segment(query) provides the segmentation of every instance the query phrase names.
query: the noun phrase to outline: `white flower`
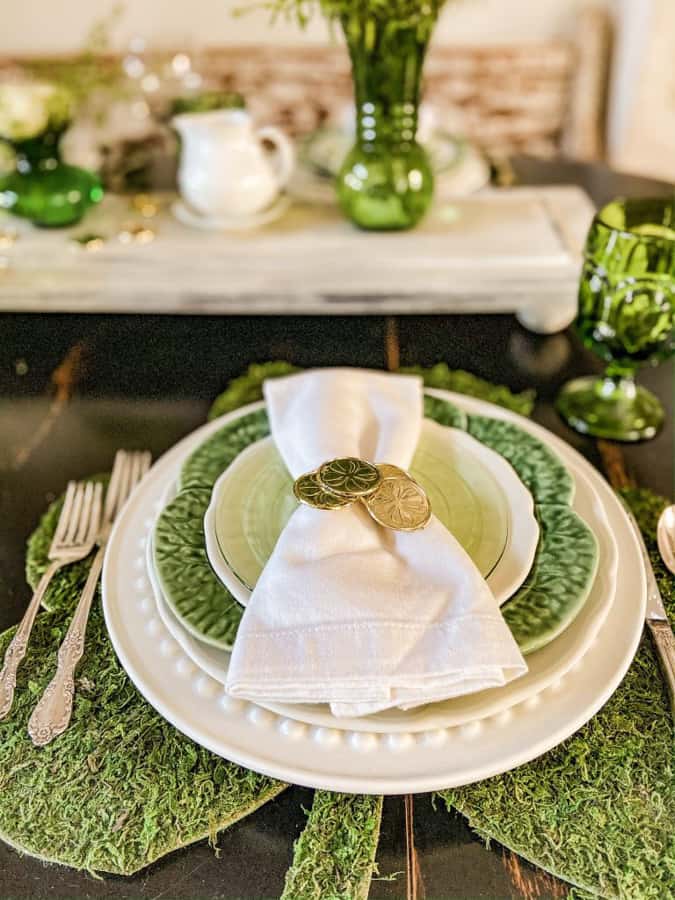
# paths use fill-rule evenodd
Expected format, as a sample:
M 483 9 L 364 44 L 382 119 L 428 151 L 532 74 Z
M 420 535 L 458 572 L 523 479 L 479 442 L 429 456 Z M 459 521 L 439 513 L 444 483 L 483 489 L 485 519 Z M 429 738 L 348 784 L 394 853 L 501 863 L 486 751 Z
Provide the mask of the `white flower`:
M 9 82 L 0 86 L 0 138 L 14 142 L 33 138 L 40 135 L 50 127 L 62 127 L 70 118 L 72 101 L 69 93 L 56 85 L 36 82 Z

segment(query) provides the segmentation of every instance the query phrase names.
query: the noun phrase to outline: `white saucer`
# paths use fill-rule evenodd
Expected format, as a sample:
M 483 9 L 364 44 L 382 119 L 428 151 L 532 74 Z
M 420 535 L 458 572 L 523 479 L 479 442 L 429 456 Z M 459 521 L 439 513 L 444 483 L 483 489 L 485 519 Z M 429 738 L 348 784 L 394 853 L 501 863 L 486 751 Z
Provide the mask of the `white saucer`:
M 290 198 L 282 193 L 272 205 L 258 213 L 246 216 L 229 217 L 223 216 L 212 217 L 199 214 L 193 210 L 181 200 L 175 201 L 171 207 L 174 217 L 183 224 L 205 230 L 220 231 L 236 231 L 253 229 L 277 220 L 286 212 L 290 205 Z

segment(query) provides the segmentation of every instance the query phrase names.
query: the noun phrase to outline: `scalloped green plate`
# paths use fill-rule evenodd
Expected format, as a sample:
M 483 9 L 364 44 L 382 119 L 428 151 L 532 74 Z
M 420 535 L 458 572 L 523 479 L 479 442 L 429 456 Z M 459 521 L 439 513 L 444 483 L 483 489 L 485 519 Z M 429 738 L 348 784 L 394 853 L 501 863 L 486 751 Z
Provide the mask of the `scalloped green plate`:
M 513 424 L 497 419 L 468 415 L 448 401 L 426 395 L 425 415 L 441 424 L 464 430 L 508 460 L 533 497 L 541 531 L 535 561 L 523 585 L 501 609 L 523 653 L 530 653 L 553 640 L 572 622 L 588 595 L 597 569 L 597 543 L 590 529 L 569 506 L 574 490 L 572 478 L 556 455 L 539 440 Z M 243 609 L 223 585 L 210 567 L 204 545 L 203 520 L 215 481 L 242 451 L 270 433 L 266 412 L 263 407 L 229 423 L 205 441 L 186 459 L 179 476 L 178 494 L 161 513 L 155 529 L 155 566 L 166 600 L 190 633 L 210 644 L 230 650 Z
M 574 486 L 572 478 L 558 457 L 545 445 L 532 435 L 512 423 L 499 419 L 469 415 L 467 419 L 467 431 L 481 443 L 493 449 L 506 459 L 513 467 L 534 498 L 536 504 L 569 504 L 573 496 Z
M 531 571 L 523 585 L 502 608 L 503 615 L 522 652 L 531 653 L 546 645 L 556 637 L 573 621 L 589 595 L 596 573 L 598 561 L 597 541 L 590 529 L 569 505 L 535 504 L 540 526 L 540 541 Z
M 203 517 L 210 500 L 210 488 L 190 487 L 182 490 L 168 504 L 159 516 L 154 533 L 154 557 L 155 567 L 164 595 L 186 629 L 196 637 L 216 647 L 228 649 L 232 647 L 243 610 L 231 594 L 214 575 L 207 557 L 203 534 Z

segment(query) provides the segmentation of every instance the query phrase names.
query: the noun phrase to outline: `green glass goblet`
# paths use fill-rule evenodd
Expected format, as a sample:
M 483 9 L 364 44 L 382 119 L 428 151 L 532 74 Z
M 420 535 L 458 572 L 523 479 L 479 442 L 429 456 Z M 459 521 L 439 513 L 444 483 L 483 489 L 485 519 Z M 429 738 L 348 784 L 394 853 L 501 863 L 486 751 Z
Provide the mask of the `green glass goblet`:
M 580 285 L 576 328 L 583 342 L 608 364 L 604 376 L 575 379 L 564 386 L 557 399 L 557 409 L 570 426 L 584 434 L 630 443 L 654 437 L 663 423 L 664 411 L 658 399 L 650 392 L 634 383 L 637 367 L 646 363 L 654 365 L 672 355 L 674 349 L 673 326 L 675 311 L 675 197 L 666 198 L 618 200 L 611 203 L 595 216 L 587 238 Z

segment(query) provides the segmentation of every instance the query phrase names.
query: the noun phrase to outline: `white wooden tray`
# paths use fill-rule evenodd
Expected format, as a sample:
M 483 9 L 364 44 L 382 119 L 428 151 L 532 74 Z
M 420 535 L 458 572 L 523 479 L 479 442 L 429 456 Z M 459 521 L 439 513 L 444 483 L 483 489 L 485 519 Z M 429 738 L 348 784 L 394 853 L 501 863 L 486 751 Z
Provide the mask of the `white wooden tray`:
M 158 235 L 150 244 L 121 244 L 116 237 L 122 224 L 135 218 L 128 199 L 111 195 L 76 228 L 58 231 L 37 229 L 15 219 L 10 223 L 21 231 L 13 247 L 2 252 L 5 267 L 0 271 L 0 311 L 259 314 L 412 314 L 478 312 L 514 312 L 533 330 L 551 332 L 567 326 L 574 316 L 582 246 L 594 210 L 589 199 L 578 187 L 490 189 L 472 196 L 439 202 L 418 228 L 408 232 L 370 233 L 356 230 L 335 208 L 293 203 L 285 217 L 260 229 L 237 232 L 207 232 L 178 223 L 169 212 L 169 197 L 162 213 L 149 223 Z M 89 233 L 111 236 L 98 251 L 86 251 L 70 238 Z

